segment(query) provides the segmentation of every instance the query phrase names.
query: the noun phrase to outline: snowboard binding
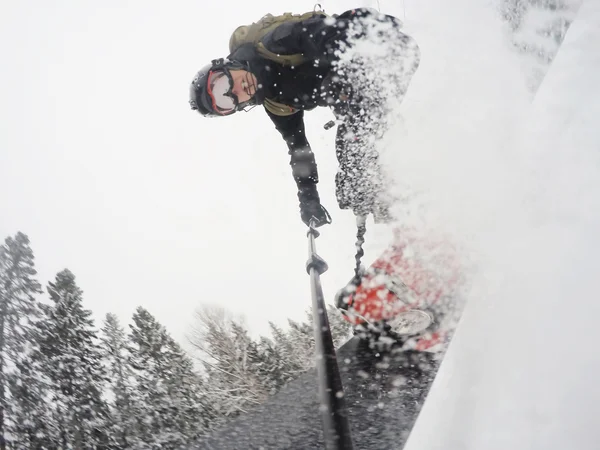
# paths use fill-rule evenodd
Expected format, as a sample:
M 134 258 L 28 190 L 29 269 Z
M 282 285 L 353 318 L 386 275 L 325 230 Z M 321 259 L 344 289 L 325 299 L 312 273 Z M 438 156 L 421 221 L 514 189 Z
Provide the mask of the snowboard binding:
M 345 320 L 354 325 L 354 334 L 369 342 L 371 346 L 379 349 L 393 346 L 404 345 L 408 340 L 432 331 L 435 322 L 433 314 L 428 310 L 420 308 L 409 288 L 400 280 L 395 279 L 383 270 L 371 267 L 368 271 L 363 271 L 360 278 L 355 277 L 335 295 L 335 304 L 342 314 Z

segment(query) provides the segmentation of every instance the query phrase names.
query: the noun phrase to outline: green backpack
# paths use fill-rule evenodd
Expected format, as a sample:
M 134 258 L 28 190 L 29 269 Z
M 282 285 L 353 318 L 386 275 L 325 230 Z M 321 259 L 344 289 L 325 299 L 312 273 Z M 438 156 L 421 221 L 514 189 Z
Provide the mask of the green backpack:
M 229 43 L 229 48 L 230 54 L 244 44 L 252 43 L 260 55 L 265 58 L 285 66 L 296 66 L 300 65 L 308 60 L 302 53 L 287 55 L 277 54 L 268 50 L 261 41 L 269 33 L 284 23 L 303 21 L 315 16 L 328 17 L 324 12 L 316 10 L 302 14 L 285 13 L 281 15 L 275 16 L 267 14 L 258 21 L 251 24 L 238 27 L 231 36 Z M 279 116 L 288 116 L 297 112 L 297 109 L 270 99 L 265 99 L 264 104 L 265 108 L 270 112 Z

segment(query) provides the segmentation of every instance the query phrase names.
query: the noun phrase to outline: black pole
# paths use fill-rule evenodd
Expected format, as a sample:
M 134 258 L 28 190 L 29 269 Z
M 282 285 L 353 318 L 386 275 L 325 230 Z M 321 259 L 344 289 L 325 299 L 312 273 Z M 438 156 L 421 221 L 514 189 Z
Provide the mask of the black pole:
M 326 262 L 316 254 L 315 239 L 320 235 L 311 222 L 308 233 L 308 248 L 309 258 L 306 265 L 307 271 L 310 276 L 311 286 L 314 331 L 316 351 L 316 361 L 319 386 L 320 409 L 322 418 L 326 450 L 352 450 L 353 446 L 342 384 L 334 346 L 330 328 L 320 280 L 320 275 L 328 269 Z

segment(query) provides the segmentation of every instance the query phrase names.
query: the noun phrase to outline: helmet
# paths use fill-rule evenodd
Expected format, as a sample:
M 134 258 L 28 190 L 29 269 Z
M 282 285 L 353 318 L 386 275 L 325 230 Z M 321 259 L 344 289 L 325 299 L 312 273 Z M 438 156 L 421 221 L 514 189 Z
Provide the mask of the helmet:
M 195 76 L 190 86 L 190 98 L 189 102 L 192 110 L 196 110 L 205 117 L 218 117 L 232 114 L 254 103 L 253 99 L 249 101 L 241 103 L 238 100 L 236 95 L 231 92 L 233 85 L 233 81 L 230 70 L 249 70 L 249 66 L 240 62 L 226 59 L 216 59 L 209 64 L 203 67 Z

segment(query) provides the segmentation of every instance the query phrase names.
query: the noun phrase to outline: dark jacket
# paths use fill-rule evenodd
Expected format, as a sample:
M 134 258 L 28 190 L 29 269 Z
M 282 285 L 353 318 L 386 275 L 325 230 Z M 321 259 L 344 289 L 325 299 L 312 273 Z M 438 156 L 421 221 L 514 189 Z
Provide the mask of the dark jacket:
M 299 111 L 289 116 L 278 116 L 266 111 L 288 146 L 293 176 L 298 188 L 298 196 L 301 203 L 319 199 L 317 190 L 318 174 L 316 162 L 305 134 L 304 119 L 304 111 L 312 110 L 318 106 L 328 106 L 328 95 L 324 88 L 324 81 L 328 86 L 333 71 L 332 64 L 336 59 L 335 51 L 339 48 L 341 42 L 346 42 L 349 22 L 362 15 L 371 14 L 365 10 L 352 10 L 333 18 L 321 14 L 301 22 L 284 23 L 265 36 L 262 42 L 268 50 L 280 54 L 293 54 L 302 53 L 310 61 L 295 67 L 287 67 L 266 59 L 259 55 L 252 44 L 246 44 L 227 57 L 232 60 L 247 62 L 252 73 L 257 77 L 258 89 L 255 97 L 258 104 L 263 104 L 265 97 L 293 107 Z

